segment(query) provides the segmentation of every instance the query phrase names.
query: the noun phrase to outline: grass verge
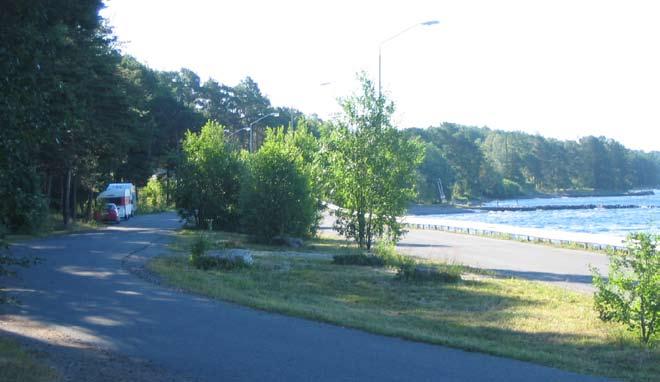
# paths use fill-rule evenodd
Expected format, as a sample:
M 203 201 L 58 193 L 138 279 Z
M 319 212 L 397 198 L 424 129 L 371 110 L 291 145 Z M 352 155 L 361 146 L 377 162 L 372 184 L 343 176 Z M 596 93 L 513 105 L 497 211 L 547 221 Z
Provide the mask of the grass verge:
M 56 374 L 53 369 L 37 361 L 29 354 L 17 343 L 13 340 L 4 337 L 0 337 L 0 381 L 13 382 L 43 382 L 55 380 Z
M 50 213 L 39 231 L 31 234 L 8 234 L 5 236 L 5 240 L 10 243 L 28 240 L 43 237 L 54 235 L 59 235 L 84 231 L 93 230 L 104 224 L 93 221 L 86 222 L 81 220 L 76 220 L 75 222 L 71 222 L 68 227 L 65 227 L 62 222 L 62 216 L 56 213 Z
M 196 293 L 257 308 L 356 328 L 376 333 L 504 356 L 588 374 L 607 376 L 632 381 L 655 381 L 660 379 L 660 351 L 640 349 L 637 339 L 621 326 L 601 322 L 593 311 L 593 297 L 540 283 L 510 278 L 498 278 L 465 268 L 462 283 L 409 282 L 398 279 L 394 271 L 384 268 L 334 265 L 326 252 L 356 252 L 355 248 L 343 246 L 340 240 L 327 239 L 302 249 L 302 255 L 268 250 L 273 248 L 261 246 L 254 248 L 255 266 L 235 271 L 201 271 L 188 266 L 186 248 L 192 234 L 185 231 L 173 247 L 182 251 L 172 256 L 157 258 L 149 264 L 149 268 L 160 275 L 165 282 Z M 210 233 L 210 242 L 224 246 L 229 242 L 238 246 L 252 248 L 240 234 Z

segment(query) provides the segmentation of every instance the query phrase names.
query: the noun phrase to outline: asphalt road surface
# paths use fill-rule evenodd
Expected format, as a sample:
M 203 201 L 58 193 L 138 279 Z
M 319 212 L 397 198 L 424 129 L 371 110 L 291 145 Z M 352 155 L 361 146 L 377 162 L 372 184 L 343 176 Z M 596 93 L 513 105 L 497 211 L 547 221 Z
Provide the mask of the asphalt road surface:
M 125 357 L 148 360 L 185 380 L 208 381 L 566 381 L 601 381 L 605 379 L 580 375 L 529 363 L 365 333 L 360 331 L 255 310 L 173 291 L 144 281 L 126 270 L 125 261 L 135 256 L 150 257 L 165 252 L 163 246 L 179 223 L 174 213 L 136 217 L 117 226 L 95 232 L 62 236 L 28 242 L 12 247 L 17 255 L 37 255 L 45 260 L 40 265 L 21 271 L 18 279 L 8 280 L 11 295 L 23 301 L 21 307 L 0 307 L 0 330 L 43 342 L 54 341 L 52 336 L 41 335 L 49 331 L 58 333 L 64 347 L 87 346 L 106 350 Z M 412 234 L 405 243 L 415 244 Z
M 430 230 L 411 230 L 398 245 L 401 252 L 416 256 L 455 262 L 470 266 L 492 270 L 505 275 L 546 282 L 578 291 L 593 292 L 593 287 L 590 266 L 594 266 L 602 273 L 607 274 L 609 263 L 607 256 L 601 253 L 589 252 L 507 240 L 502 240 Z

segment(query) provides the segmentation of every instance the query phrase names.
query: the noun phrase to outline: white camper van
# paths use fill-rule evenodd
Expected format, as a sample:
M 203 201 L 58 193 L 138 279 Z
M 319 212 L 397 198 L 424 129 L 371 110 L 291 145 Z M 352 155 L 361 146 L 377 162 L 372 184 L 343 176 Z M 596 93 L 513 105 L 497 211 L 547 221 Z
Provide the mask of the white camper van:
M 103 199 L 105 203 L 115 203 L 119 212 L 119 217 L 125 220 L 127 220 L 137 212 L 137 195 L 135 186 L 131 183 L 110 183 L 106 190 L 100 193 L 97 199 Z

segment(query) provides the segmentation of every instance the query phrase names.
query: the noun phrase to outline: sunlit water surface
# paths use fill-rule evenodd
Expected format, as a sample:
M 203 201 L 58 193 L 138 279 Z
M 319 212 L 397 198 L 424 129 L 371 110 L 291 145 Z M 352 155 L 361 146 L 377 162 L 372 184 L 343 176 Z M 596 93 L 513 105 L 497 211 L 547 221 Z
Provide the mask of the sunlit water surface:
M 538 228 L 573 232 L 606 234 L 614 236 L 625 236 L 630 233 L 640 231 L 660 234 L 660 190 L 655 190 L 655 195 L 643 196 L 608 197 L 577 197 L 545 198 L 510 200 L 488 202 L 485 206 L 512 206 L 527 207 L 551 205 L 636 205 L 642 208 L 611 209 L 553 210 L 491 212 L 482 212 L 446 215 L 431 215 L 425 216 L 432 225 L 434 218 L 445 223 L 452 220 L 469 221 L 492 224 L 500 224 L 528 228 Z

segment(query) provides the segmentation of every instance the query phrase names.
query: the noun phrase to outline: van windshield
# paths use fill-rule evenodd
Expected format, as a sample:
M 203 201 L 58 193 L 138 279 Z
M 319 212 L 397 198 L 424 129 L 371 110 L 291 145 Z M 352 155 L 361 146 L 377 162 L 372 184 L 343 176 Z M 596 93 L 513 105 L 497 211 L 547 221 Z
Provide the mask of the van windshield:
M 123 198 L 117 197 L 115 198 L 107 198 L 105 199 L 107 203 L 113 203 L 117 205 L 117 206 L 125 204 L 123 202 Z

